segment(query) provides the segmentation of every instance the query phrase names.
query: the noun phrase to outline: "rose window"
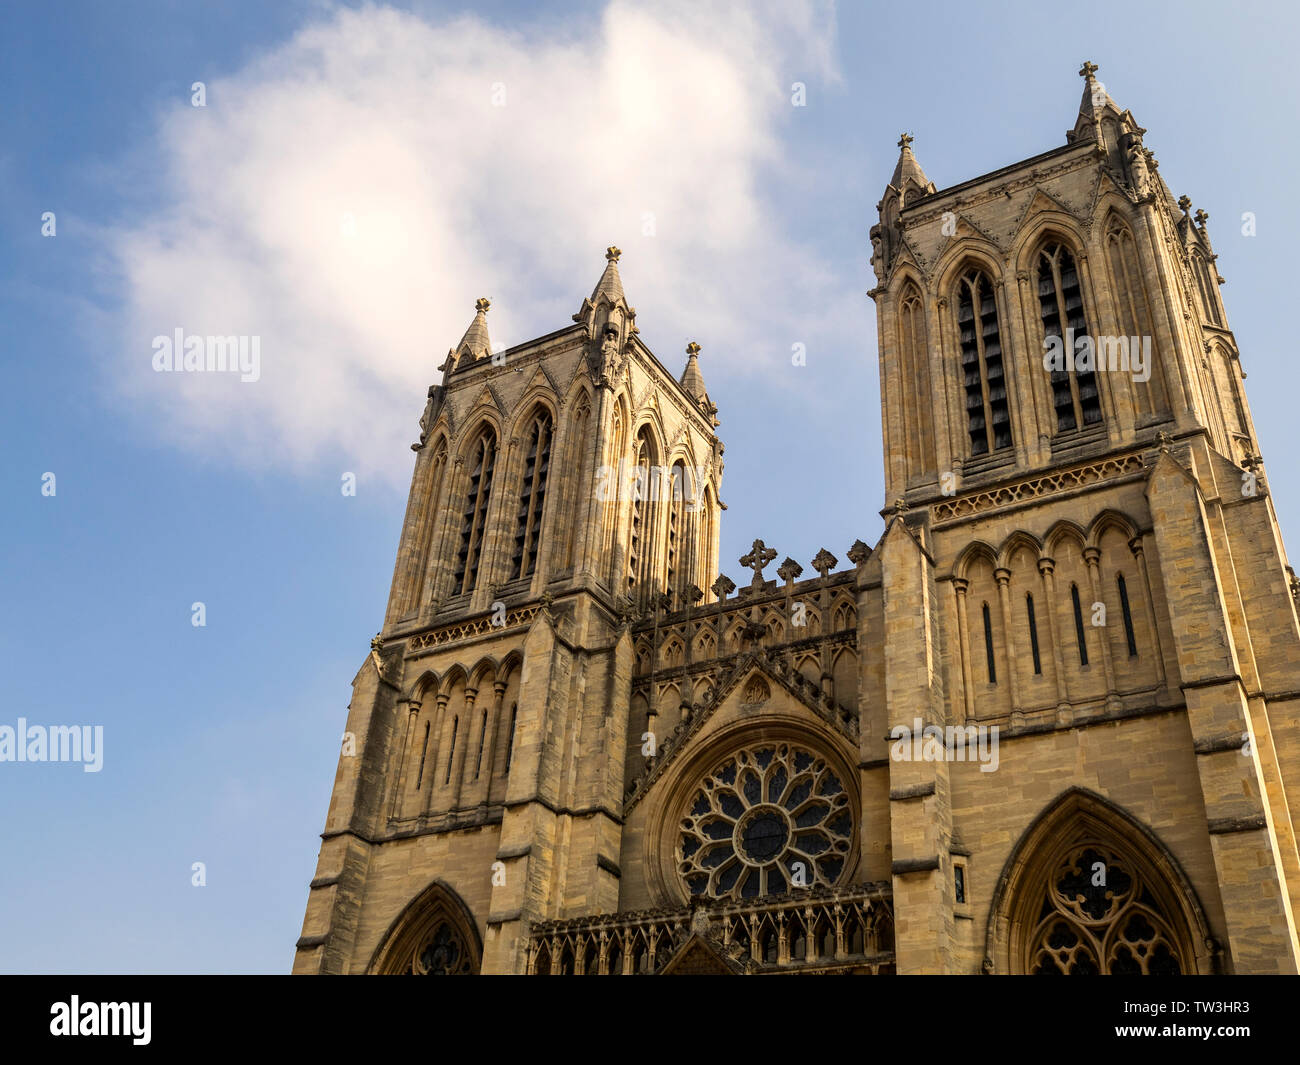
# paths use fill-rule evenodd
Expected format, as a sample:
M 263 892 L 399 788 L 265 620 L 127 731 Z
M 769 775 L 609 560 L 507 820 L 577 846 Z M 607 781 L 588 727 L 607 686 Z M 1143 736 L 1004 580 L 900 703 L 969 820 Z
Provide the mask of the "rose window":
M 701 782 L 683 816 L 677 854 L 678 870 L 690 894 L 717 897 L 748 898 L 785 894 L 793 888 L 834 885 L 845 872 L 853 835 L 853 817 L 846 787 L 822 756 L 786 742 L 741 750 L 729 756 Z

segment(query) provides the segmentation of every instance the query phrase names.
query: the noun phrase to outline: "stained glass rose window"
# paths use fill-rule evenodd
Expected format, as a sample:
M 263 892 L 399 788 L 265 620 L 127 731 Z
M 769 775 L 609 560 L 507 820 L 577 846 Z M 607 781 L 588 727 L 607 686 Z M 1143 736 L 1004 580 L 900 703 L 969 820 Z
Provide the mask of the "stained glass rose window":
M 824 757 L 792 743 L 771 743 L 735 751 L 701 781 L 682 817 L 676 858 L 679 872 L 690 894 L 717 897 L 746 898 L 785 894 L 793 888 L 834 885 L 845 873 L 853 836 L 853 818 L 847 789 Z

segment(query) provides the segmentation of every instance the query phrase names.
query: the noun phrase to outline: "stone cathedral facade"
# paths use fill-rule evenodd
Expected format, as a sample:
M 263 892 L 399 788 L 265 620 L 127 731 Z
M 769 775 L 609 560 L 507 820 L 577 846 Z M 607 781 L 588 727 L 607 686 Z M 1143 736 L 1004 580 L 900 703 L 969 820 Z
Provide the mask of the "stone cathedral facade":
M 642 343 L 611 247 L 603 274 L 568 326 L 502 353 L 490 350 L 486 299 L 428 395 L 385 622 L 354 680 L 344 742 L 293 971 L 307 974 L 1296 973 L 1300 862 L 1290 808 L 1300 789 L 1300 639 L 1296 588 L 1268 490 L 1204 214 L 1171 194 L 1132 114 L 1116 105 L 1085 63 L 1083 102 L 1063 146 L 942 190 L 927 179 L 906 138 L 871 232 L 883 415 L 887 524 L 878 541 L 825 548 L 805 567 L 755 540 L 740 588 L 718 569 L 723 446 L 695 344 L 677 377 Z

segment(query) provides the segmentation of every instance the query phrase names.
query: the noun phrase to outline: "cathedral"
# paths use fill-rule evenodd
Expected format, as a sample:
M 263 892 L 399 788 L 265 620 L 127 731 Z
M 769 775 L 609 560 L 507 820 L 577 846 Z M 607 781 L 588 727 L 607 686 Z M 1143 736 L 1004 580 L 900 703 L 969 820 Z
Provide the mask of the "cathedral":
M 605 975 L 660 974 L 1296 974 L 1300 863 L 1289 800 L 1300 795 L 1300 585 L 1286 561 L 1204 213 L 1171 193 L 1132 113 L 1115 104 L 1087 62 L 1079 114 L 1059 147 L 940 190 L 926 176 L 906 134 L 870 232 L 882 399 L 885 529 L 876 543 L 831 544 L 803 564 L 754 539 L 739 586 L 719 570 L 723 445 L 695 343 L 677 377 L 643 343 L 621 281 L 617 247 L 569 325 L 502 352 L 491 348 L 486 299 L 427 394 L 386 616 L 355 678 L 326 824 L 294 962 L 294 973 Z

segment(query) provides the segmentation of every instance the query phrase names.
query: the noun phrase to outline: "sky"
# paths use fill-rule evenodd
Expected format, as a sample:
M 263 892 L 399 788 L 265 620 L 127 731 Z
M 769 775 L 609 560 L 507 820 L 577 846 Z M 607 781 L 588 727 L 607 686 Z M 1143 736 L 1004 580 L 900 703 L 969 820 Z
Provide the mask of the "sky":
M 4 386 L 0 391 L 0 664 L 8 681 L 0 721 L 102 727 L 102 767 L 1 762 L 0 972 L 284 973 L 292 966 L 354 678 L 383 619 L 426 389 L 486 295 L 493 345 L 509 346 L 569 325 L 614 244 L 642 338 L 675 373 L 694 339 L 727 450 L 721 559 L 731 577 L 755 536 L 802 563 L 882 532 L 880 405 L 868 233 L 903 132 L 940 189 L 1061 145 L 1079 107 L 1081 62 L 1092 59 L 1109 94 L 1137 117 L 1172 189 L 1206 212 L 1282 532 L 1300 536 L 1293 350 L 1284 333 L 1295 299 L 1285 279 L 1300 232 L 1293 177 L 1300 169 L 1297 11 L 1292 3 L 1089 4 L 1085 10 L 1032 3 L 827 4 L 408 4 L 81 2 L 0 5 L 0 313 Z M 154 372 L 154 340 L 175 331 L 260 337 L 258 377 Z

